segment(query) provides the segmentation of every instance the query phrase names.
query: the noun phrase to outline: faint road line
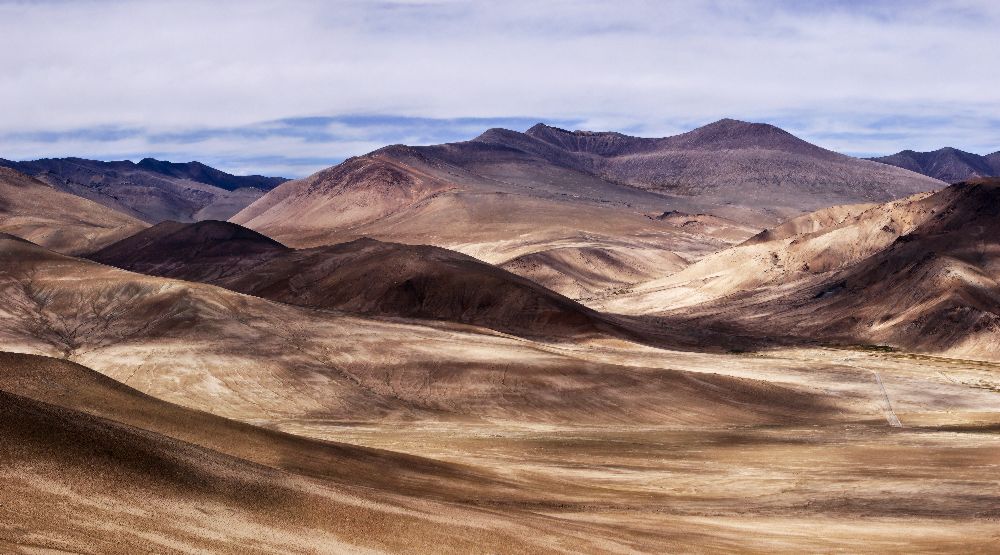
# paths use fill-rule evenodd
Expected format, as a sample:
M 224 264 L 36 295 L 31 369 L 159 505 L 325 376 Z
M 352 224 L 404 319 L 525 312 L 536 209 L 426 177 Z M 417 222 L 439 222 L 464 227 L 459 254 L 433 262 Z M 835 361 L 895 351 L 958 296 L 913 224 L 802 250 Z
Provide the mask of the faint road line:
M 872 371 L 879 386 L 886 405 L 885 416 L 890 426 L 900 428 L 903 426 L 894 411 L 892 407 L 891 402 L 879 373 L 875 370 Z
M 956 380 L 944 372 L 939 370 L 939 374 L 949 381 L 949 382 L 953 383 L 957 385 L 963 385 L 962 383 Z

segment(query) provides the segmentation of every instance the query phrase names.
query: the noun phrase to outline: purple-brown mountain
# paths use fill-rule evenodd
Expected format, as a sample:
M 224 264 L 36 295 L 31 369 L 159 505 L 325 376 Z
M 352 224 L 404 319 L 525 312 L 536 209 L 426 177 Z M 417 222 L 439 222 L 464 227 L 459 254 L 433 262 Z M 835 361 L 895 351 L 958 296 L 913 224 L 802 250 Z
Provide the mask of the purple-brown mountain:
M 59 158 L 19 162 L 0 159 L 0 166 L 6 166 L 33 177 L 59 190 L 85 198 L 152 224 L 167 220 L 192 221 L 207 219 L 225 219 L 235 214 L 270 190 L 288 180 L 283 178 L 256 176 L 235 176 L 197 162 L 174 163 L 147 158 L 137 163 L 126 161 L 107 162 L 74 158 Z
M 564 222 L 589 237 L 648 234 L 656 231 L 606 229 L 610 221 L 627 222 L 626 214 L 660 214 L 668 210 L 712 214 L 763 227 L 800 213 L 836 204 L 884 201 L 942 187 L 944 183 L 920 174 L 822 149 L 771 125 L 724 119 L 684 134 L 665 138 L 642 138 L 607 132 L 569 131 L 540 124 L 524 132 L 492 128 L 471 141 L 423 147 L 391 146 L 347 161 L 309 177 L 281 185 L 231 219 L 289 244 L 312 246 L 363 235 L 403 242 L 432 242 L 500 262 L 506 257 L 495 254 L 496 231 L 518 238 Z M 565 231 L 550 234 L 566 237 Z
M 950 147 L 946 147 L 932 152 L 918 152 L 911 150 L 905 150 L 895 154 L 871 159 L 875 161 L 903 168 L 935 178 L 950 183 L 954 183 L 978 177 L 1000 176 L 1000 151 L 987 155 L 978 155 Z
M 803 203 L 808 203 L 811 197 L 840 197 L 853 200 L 889 199 L 922 190 L 927 183 L 896 172 L 886 172 L 865 162 L 818 147 L 772 125 L 724 119 L 686 133 L 661 139 L 645 139 L 613 133 L 572 132 L 539 124 L 528 130 L 525 135 L 571 153 L 577 167 L 609 180 L 660 193 L 691 195 L 725 196 L 731 200 L 744 196 L 772 198 L 781 203 L 786 195 L 804 195 Z

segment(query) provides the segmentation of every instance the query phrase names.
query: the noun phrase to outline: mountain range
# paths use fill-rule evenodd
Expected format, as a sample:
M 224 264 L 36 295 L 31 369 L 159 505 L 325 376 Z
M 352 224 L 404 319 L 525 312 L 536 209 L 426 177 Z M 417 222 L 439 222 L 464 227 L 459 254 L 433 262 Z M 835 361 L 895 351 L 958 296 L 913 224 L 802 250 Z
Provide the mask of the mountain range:
M 882 164 L 852 158 L 819 148 L 771 125 L 722 120 L 690 132 L 662 139 L 645 139 L 614 133 L 572 132 L 539 124 L 523 133 L 495 128 L 470 141 L 425 147 L 391 146 L 345 162 L 306 178 L 285 183 L 231 219 L 284 241 L 310 246 L 328 236 L 368 235 L 405 241 L 408 229 L 434 239 L 439 246 L 457 246 L 476 236 L 478 228 L 491 225 L 489 214 L 468 214 L 487 202 L 507 226 L 527 226 L 523 218 L 554 202 L 577 205 L 579 210 L 597 213 L 608 208 L 631 214 L 660 213 L 670 210 L 709 213 L 751 225 L 770 223 L 824 206 L 864 201 L 883 201 L 942 186 L 937 180 Z M 427 233 L 427 222 L 445 211 L 456 224 Z M 602 232 L 590 218 L 579 218 L 596 233 Z M 288 216 L 293 212 L 301 216 L 295 223 Z M 539 234 L 537 220 L 530 230 Z
M 954 183 L 978 177 L 991 177 L 1000 176 L 1000 151 L 984 156 L 949 147 L 930 152 L 916 152 L 912 150 L 905 150 L 895 154 L 871 159 L 875 161 L 896 166 L 929 176 L 950 183 Z
M 235 176 L 207 166 L 198 162 L 174 163 L 147 158 L 135 163 L 128 161 L 107 162 L 74 158 L 57 158 L 18 162 L 0 159 L 0 165 L 33 177 L 61 191 L 79 196 L 151 224 L 166 220 L 189 221 L 217 218 L 226 219 L 286 180 L 282 178 L 255 176 Z
M 888 165 L 852 158 L 819 148 L 770 125 L 723 120 L 690 132 L 665 139 L 645 139 L 614 133 L 572 132 L 539 124 L 523 133 L 495 128 L 470 141 L 425 147 L 390 146 L 278 187 L 230 219 L 294 247 L 312 247 L 364 237 L 405 244 L 428 244 L 455 250 L 504 267 L 562 292 L 586 297 L 652 277 L 661 263 L 676 266 L 743 239 L 786 218 L 828 205 L 868 201 L 883 201 L 941 187 L 942 182 Z
M 494 128 L 469 141 L 428 146 L 390 145 L 297 180 L 234 176 L 194 163 L 45 160 L 0 166 L 0 496 L 0 552 L 438 553 L 889 552 L 988 552 L 994 547 L 1000 495 L 996 480 L 1000 346 L 1000 178 L 970 177 L 953 184 L 887 163 L 848 157 L 810 144 L 774 126 L 726 119 L 670 138 L 643 138 L 538 125 L 522 132 Z

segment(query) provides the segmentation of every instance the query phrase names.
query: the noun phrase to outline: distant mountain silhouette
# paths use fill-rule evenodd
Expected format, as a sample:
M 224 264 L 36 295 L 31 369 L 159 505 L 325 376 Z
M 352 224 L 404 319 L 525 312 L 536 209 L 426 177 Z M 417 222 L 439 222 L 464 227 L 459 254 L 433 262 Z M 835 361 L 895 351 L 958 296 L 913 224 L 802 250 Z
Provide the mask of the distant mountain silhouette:
M 208 184 L 231 191 L 241 188 L 250 187 L 269 190 L 289 180 L 281 177 L 267 177 L 258 175 L 242 176 L 236 176 L 208 166 L 196 161 L 184 163 L 176 163 L 149 158 L 145 158 L 135 165 L 141 168 L 161 174 Z
M 871 160 L 888 164 L 933 177 L 949 183 L 953 183 L 977 177 L 1000 176 L 1000 151 L 984 156 L 949 147 L 945 147 L 931 152 L 918 152 L 911 150 L 905 150 L 889 156 L 871 158 Z
M 107 162 L 77 158 L 55 158 L 18 162 L 0 159 L 0 166 L 9 167 L 38 179 L 58 189 L 93 201 L 153 224 L 166 220 L 193 221 L 205 219 L 227 219 L 264 194 L 287 180 L 283 178 L 255 176 L 235 176 L 196 162 L 179 164 L 147 158 L 137 164 L 130 161 L 117 161 Z

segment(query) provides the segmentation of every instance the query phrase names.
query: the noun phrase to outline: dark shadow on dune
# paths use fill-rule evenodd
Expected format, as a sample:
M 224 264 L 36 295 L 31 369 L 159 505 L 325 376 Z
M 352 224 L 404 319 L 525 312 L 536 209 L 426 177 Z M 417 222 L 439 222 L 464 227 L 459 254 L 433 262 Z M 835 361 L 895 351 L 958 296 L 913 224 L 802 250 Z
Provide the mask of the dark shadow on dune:
M 5 464 L 55 466 L 55 471 L 85 472 L 87 482 L 95 485 L 117 483 L 124 488 L 146 488 L 163 494 L 219 499 L 239 505 L 264 509 L 294 503 L 297 496 L 290 490 L 274 485 L 281 479 L 276 471 L 144 430 L 0 391 L 0 456 Z
M 85 367 L 66 361 L 37 356 L 0 352 L 0 393 L 25 397 L 39 403 L 60 403 L 63 407 L 51 409 L 90 415 L 84 421 L 105 421 L 137 435 L 150 435 L 201 446 L 219 454 L 294 473 L 353 486 L 360 486 L 444 500 L 474 498 L 485 489 L 502 492 L 514 486 L 494 475 L 455 464 L 382 450 L 310 439 L 246 424 L 171 404 L 142 393 Z M 152 450 L 134 461 L 150 471 L 168 465 L 169 461 Z M 111 451 L 116 456 L 125 454 Z

